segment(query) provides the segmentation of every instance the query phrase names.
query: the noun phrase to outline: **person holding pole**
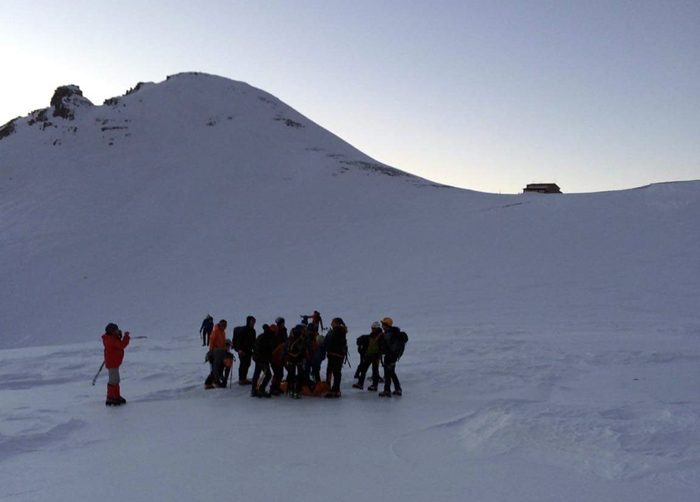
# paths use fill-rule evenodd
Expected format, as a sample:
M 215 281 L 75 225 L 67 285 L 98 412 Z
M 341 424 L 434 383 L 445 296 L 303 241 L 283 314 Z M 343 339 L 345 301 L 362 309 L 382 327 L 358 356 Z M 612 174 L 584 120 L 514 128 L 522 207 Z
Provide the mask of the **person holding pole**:
M 120 381 L 119 368 L 123 360 L 124 354 L 124 350 L 128 345 L 130 341 L 130 336 L 129 332 L 123 333 L 115 323 L 109 323 L 106 327 L 102 339 L 104 347 L 104 362 L 109 374 L 109 378 L 107 386 L 107 393 L 106 406 L 118 406 L 127 403 L 120 393 Z

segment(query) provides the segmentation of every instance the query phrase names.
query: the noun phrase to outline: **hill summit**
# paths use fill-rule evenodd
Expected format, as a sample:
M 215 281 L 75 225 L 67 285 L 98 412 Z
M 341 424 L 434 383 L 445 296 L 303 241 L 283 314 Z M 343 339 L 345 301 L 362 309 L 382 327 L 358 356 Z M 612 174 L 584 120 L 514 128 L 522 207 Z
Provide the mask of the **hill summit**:
M 108 321 L 130 324 L 137 331 L 165 336 L 193 332 L 207 311 L 233 322 L 252 313 L 260 319 L 307 314 L 311 309 L 343 317 L 352 329 L 367 329 L 371 321 L 389 314 L 417 330 L 495 324 L 506 330 L 557 326 L 563 330 L 613 324 L 623 331 L 665 325 L 670 318 L 692 325 L 694 317 L 689 314 L 700 284 L 697 250 L 700 240 L 696 222 L 700 213 L 697 182 L 659 185 L 638 190 L 580 195 L 492 195 L 442 186 L 374 160 L 266 92 L 241 82 L 206 74 L 182 72 L 159 83 L 139 83 L 123 95 L 94 106 L 75 85 L 58 87 L 49 107 L 10 122 L 0 132 L 0 242 L 4 259 L 0 267 L 0 348 L 92 340 Z
M 31 141 L 55 147 L 77 145 L 84 150 L 87 146 L 85 141 L 92 141 L 91 149 L 101 146 L 118 146 L 116 155 L 123 156 L 122 150 L 145 142 L 153 146 L 180 142 L 184 140 L 203 141 L 207 139 L 217 142 L 217 149 L 223 150 L 242 141 L 267 138 L 277 146 L 282 141 L 289 147 L 295 146 L 310 154 L 309 164 L 318 164 L 319 158 L 326 160 L 339 173 L 355 170 L 374 171 L 385 175 L 416 178 L 371 159 L 323 129 L 276 98 L 244 83 L 202 73 L 190 72 L 169 76 L 166 81 L 159 84 L 140 82 L 121 96 L 107 99 L 102 106 L 95 107 L 83 94 L 78 85 L 58 86 L 50 102 L 50 107 L 34 111 L 28 117 L 15 119 L 0 129 L 0 139 L 19 132 L 19 136 L 31 137 Z M 106 148 L 103 155 L 111 155 Z

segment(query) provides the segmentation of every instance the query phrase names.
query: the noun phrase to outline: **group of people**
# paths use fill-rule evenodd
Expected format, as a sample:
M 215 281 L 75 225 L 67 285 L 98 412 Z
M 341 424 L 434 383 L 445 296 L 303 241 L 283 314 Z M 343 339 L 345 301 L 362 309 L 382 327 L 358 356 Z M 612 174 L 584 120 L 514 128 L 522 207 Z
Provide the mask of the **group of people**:
M 206 389 L 226 386 L 238 355 L 238 385 L 251 385 L 251 396 L 265 398 L 284 394 L 297 399 L 304 395 L 324 396 L 328 398 L 339 398 L 343 366 L 348 360 L 347 326 L 340 317 L 333 318 L 329 329 L 324 328 L 320 312 L 305 316 L 288 332 L 284 318 L 278 317 L 273 324 L 263 324 L 261 334 L 255 334 L 256 318 L 247 316 L 245 325 L 236 327 L 230 340 L 226 338 L 227 320 L 221 319 L 216 325 L 210 314 L 205 318 L 200 329 L 202 344 L 209 349 L 205 359 L 210 365 L 210 372 L 205 382 Z M 385 385 L 379 397 L 402 396 L 402 388 L 396 373 L 396 365 L 403 353 L 408 336 L 395 325 L 390 317 L 371 323 L 371 333 L 358 336 L 357 341 L 360 363 L 354 375 L 357 381 L 351 387 L 363 390 L 367 374 L 371 368 L 369 391 L 377 391 L 380 383 Z M 124 357 L 124 350 L 130 343 L 130 332 L 122 333 L 117 324 L 109 322 L 101 339 L 104 346 L 104 365 L 109 373 L 106 406 L 120 406 L 127 402 L 121 395 L 119 369 Z M 325 377 L 320 373 L 324 359 L 326 363 Z M 255 365 L 250 381 L 248 374 L 253 361 Z M 383 379 L 379 374 L 380 364 L 384 369 Z
M 261 333 L 256 335 L 256 318 L 248 315 L 245 325 L 235 327 L 231 340 L 226 338 L 227 320 L 221 319 L 216 325 L 212 316 L 208 315 L 204 320 L 200 329 L 202 345 L 209 348 L 205 360 L 210 363 L 211 370 L 205 382 L 205 388 L 226 387 L 232 372 L 233 364 L 238 355 L 238 385 L 251 385 L 251 396 L 263 398 L 284 394 L 297 399 L 304 395 L 324 396 L 328 398 L 337 398 L 341 396 L 340 386 L 344 364 L 348 361 L 347 327 L 341 318 L 335 317 L 326 332 L 320 313 L 315 311 L 310 315 L 303 315 L 301 321 L 288 331 L 284 318 L 278 317 L 273 324 L 263 324 Z M 402 388 L 396 373 L 396 364 L 402 355 L 408 336 L 398 328 L 390 317 L 371 323 L 371 332 L 357 338 L 357 345 L 360 356 L 360 363 L 355 373 L 353 388 L 363 389 L 367 374 L 371 367 L 371 384 L 367 390 L 377 391 L 382 380 L 385 386 L 379 397 L 402 396 Z M 320 376 L 323 360 L 327 360 L 325 377 Z M 255 364 L 251 381 L 247 377 L 253 361 Z M 384 377 L 379 377 L 379 365 L 384 367 Z

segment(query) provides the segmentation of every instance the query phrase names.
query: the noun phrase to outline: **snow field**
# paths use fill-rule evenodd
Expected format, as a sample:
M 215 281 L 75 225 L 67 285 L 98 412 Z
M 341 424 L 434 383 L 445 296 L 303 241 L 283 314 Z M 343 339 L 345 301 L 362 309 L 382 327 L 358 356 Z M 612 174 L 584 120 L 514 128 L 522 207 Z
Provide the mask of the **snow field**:
M 165 344 L 155 339 L 135 340 L 128 348 L 122 371 L 122 390 L 130 403 L 116 410 L 103 407 L 105 374 L 94 388 L 89 383 L 99 364 L 99 352 L 78 345 L 2 351 L 2 462 L 9 481 L 2 490 L 12 501 L 52 495 L 56 501 L 98 492 L 108 500 L 165 498 L 181 500 L 217 495 L 225 480 L 233 481 L 240 496 L 281 500 L 291 490 L 311 487 L 318 498 L 335 495 L 344 501 L 385 490 L 390 500 L 421 500 L 431 495 L 446 500 L 459 500 L 468 492 L 484 500 L 511 500 L 515 489 L 523 500 L 586 500 L 614 495 L 619 500 L 656 500 L 664 493 L 676 500 L 692 500 L 699 488 L 700 442 L 700 407 L 692 390 L 677 383 L 697 380 L 700 350 L 685 352 L 686 337 L 671 334 L 662 345 L 652 336 L 622 337 L 611 344 L 611 334 L 598 340 L 603 348 L 591 350 L 591 333 L 575 334 L 481 331 L 477 326 L 412 337 L 398 368 L 405 396 L 379 400 L 375 393 L 350 388 L 353 369 L 344 368 L 342 399 L 252 399 L 246 386 L 204 392 L 202 383 L 208 371 L 196 334 L 180 336 Z M 53 361 L 37 374 L 28 374 L 25 369 L 38 358 Z M 542 486 L 545 472 L 558 473 Z M 33 482 L 31 465 L 43 475 Z M 569 493 L 571 486 L 581 486 L 582 493 Z
M 55 128 L 18 120 L 16 133 L 0 141 L 0 480 L 0 498 L 11 500 L 196 500 L 232 495 L 247 500 L 336 499 L 523 501 L 694 501 L 700 496 L 700 344 L 700 254 L 700 182 L 671 183 L 618 192 L 549 196 L 484 194 L 435 185 L 375 162 L 263 91 L 218 77 L 184 74 L 121 98 L 117 106 L 79 106 L 75 121 L 52 118 Z M 261 325 L 283 314 L 290 326 L 314 309 L 347 321 L 351 348 L 373 321 L 389 314 L 411 337 L 397 370 L 406 394 L 386 400 L 350 388 L 353 369 L 344 368 L 343 399 L 250 399 L 248 387 L 203 391 L 207 367 L 196 331 L 207 311 L 236 327 L 251 313 Z M 122 390 L 130 404 L 116 409 L 104 408 L 105 374 L 94 388 L 89 384 L 102 359 L 101 331 L 109 320 L 145 339 L 131 341 L 122 370 Z

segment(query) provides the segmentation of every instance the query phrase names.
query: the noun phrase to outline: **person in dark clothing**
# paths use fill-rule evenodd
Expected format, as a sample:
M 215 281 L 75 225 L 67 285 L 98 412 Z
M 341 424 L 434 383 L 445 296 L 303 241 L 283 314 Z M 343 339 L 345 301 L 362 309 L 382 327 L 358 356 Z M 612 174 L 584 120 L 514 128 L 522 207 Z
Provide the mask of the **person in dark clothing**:
M 367 371 L 371 365 L 372 369 L 372 385 L 367 389 L 371 391 L 376 391 L 379 383 L 378 369 L 381 356 L 381 342 L 383 335 L 381 324 L 375 321 L 371 326 L 371 333 L 358 338 L 358 349 L 360 344 L 360 339 L 364 338 L 362 343 L 365 347 L 358 370 L 359 374 L 357 383 L 353 384 L 353 388 L 363 389 L 364 382 Z
M 315 332 L 320 333 L 320 332 L 325 330 L 324 326 L 323 325 L 323 321 L 320 313 L 316 310 L 314 310 L 314 312 L 311 317 L 311 323 L 310 323 L 315 331 Z
M 347 328 L 341 318 L 334 318 L 331 323 L 331 327 L 324 341 L 324 346 L 328 360 L 326 382 L 329 386 L 333 383 L 331 390 L 324 396 L 330 398 L 341 396 L 340 388 L 342 369 L 347 353 Z
M 211 350 L 207 355 L 207 358 L 211 366 L 211 371 L 205 382 L 205 389 L 210 389 L 220 387 L 225 389 L 229 373 L 233 363 L 234 355 L 228 350 L 229 344 L 227 342 L 227 348 L 223 349 L 219 348 Z
M 384 359 L 384 388 L 383 392 L 379 393 L 379 397 L 392 397 L 391 384 L 394 384 L 394 390 L 393 395 L 402 396 L 402 388 L 395 369 L 397 361 L 399 360 L 403 353 L 407 337 L 399 328 L 393 325 L 393 319 L 386 317 L 380 322 L 384 333 L 380 349 Z
M 309 351 L 309 356 L 305 363 L 305 370 L 304 372 L 306 383 L 312 391 L 321 380 L 320 371 L 322 363 L 326 356 L 325 349 L 323 345 L 324 337 L 319 334 L 314 323 L 310 323 L 307 327 L 307 340 Z
M 285 346 L 287 374 L 288 393 L 291 398 L 301 398 L 301 392 L 304 381 L 304 364 L 308 356 L 308 348 L 306 336 L 306 325 L 300 324 L 293 328 Z
M 207 315 L 203 321 L 200 329 L 201 337 L 202 335 L 203 346 L 208 346 L 209 342 L 209 337 L 213 329 L 214 325 L 214 321 L 212 315 Z
M 320 313 L 315 309 L 312 315 L 301 315 L 301 323 L 309 328 L 313 328 L 317 332 L 325 331 L 322 318 Z
M 273 377 L 270 392 L 274 396 L 282 394 L 280 387 L 284 374 L 284 369 L 285 365 L 284 358 L 284 349 L 287 338 L 287 329 L 285 325 L 285 319 L 281 317 L 277 317 L 275 321 L 276 331 L 274 341 L 274 345 L 271 363 L 273 373 Z
M 256 339 L 253 357 L 255 364 L 253 375 L 251 394 L 252 397 L 265 397 L 269 398 L 271 394 L 265 390 L 272 377 L 272 373 L 270 365 L 275 344 L 275 340 L 277 325 L 270 326 L 264 323 L 263 331 Z M 260 382 L 260 374 L 264 374 L 263 382 Z
M 359 379 L 360 375 L 360 369 L 364 361 L 366 351 L 368 346 L 370 335 L 366 334 L 358 337 L 356 341 L 358 353 L 360 356 L 360 363 L 357 367 L 354 376 L 355 379 Z
M 254 328 L 256 320 L 253 316 L 248 316 L 246 320 L 246 325 L 234 328 L 232 342 L 233 349 L 239 356 L 239 385 L 248 385 L 252 382 L 246 378 L 248 373 L 256 340 L 256 333 Z

